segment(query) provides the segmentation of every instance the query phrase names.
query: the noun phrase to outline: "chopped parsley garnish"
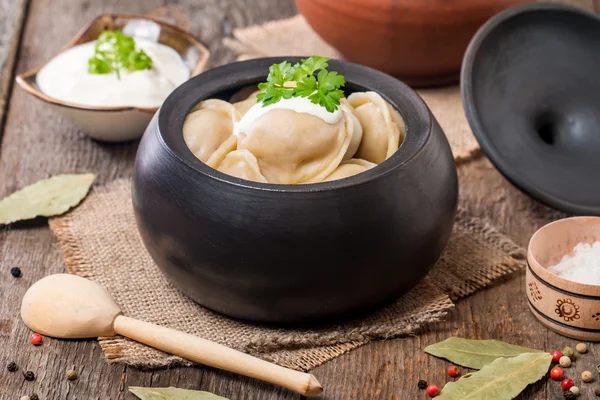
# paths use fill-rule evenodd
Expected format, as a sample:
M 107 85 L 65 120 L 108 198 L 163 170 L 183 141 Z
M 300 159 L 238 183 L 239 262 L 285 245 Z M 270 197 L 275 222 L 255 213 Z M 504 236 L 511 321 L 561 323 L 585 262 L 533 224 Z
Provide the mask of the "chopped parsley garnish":
M 119 31 L 105 31 L 99 37 L 95 45 L 95 53 L 88 61 L 88 72 L 91 74 L 107 74 L 115 72 L 120 80 L 120 70 L 123 69 L 130 72 L 140 70 L 151 69 L 153 63 L 151 58 L 141 49 L 137 50 L 134 38 L 126 35 Z
M 263 102 L 263 106 L 277 103 L 282 99 L 289 99 L 293 97 L 302 97 L 307 98 L 313 103 L 324 107 L 329 112 L 334 112 L 340 104 L 340 99 L 344 97 L 344 92 L 340 88 L 345 86 L 345 78 L 335 71 L 327 71 L 329 58 L 317 56 L 313 56 L 293 65 L 286 61 L 270 66 L 267 81 L 258 85 L 260 92 L 257 96 L 259 102 Z M 318 71 L 317 76 L 313 74 Z

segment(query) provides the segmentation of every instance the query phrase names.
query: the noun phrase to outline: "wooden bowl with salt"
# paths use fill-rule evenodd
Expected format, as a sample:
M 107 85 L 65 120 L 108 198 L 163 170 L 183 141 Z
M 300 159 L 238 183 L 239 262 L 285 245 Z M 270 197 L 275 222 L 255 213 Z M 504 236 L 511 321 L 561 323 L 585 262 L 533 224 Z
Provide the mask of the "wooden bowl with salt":
M 526 274 L 526 292 L 530 308 L 538 320 L 549 329 L 568 337 L 589 341 L 600 341 L 600 277 L 595 278 L 595 272 L 600 273 L 600 257 L 589 265 L 591 255 L 589 247 L 586 254 L 587 261 L 581 261 L 583 249 L 576 256 L 575 247 L 581 243 L 591 245 L 600 240 L 600 217 L 574 217 L 556 221 L 541 228 L 532 237 L 529 244 L 527 258 L 528 262 Z M 554 273 L 547 269 L 554 270 L 555 266 L 563 261 L 564 256 L 574 256 L 569 267 L 561 263 L 563 272 Z M 592 267 L 594 263 L 599 266 L 597 270 Z M 579 278 L 573 277 L 579 274 Z

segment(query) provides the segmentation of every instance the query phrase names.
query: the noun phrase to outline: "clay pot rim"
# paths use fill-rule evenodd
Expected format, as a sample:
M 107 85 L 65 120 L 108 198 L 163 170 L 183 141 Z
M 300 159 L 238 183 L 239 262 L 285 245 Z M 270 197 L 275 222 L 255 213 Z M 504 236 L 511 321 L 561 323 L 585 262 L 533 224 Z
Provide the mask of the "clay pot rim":
M 563 4 L 549 3 L 532 3 L 512 7 L 501 12 L 487 21 L 476 33 L 469 44 L 464 56 L 460 74 L 461 90 L 463 105 L 470 127 L 480 146 L 486 155 L 497 169 L 515 186 L 534 199 L 555 208 L 569 213 L 581 215 L 600 215 L 600 207 L 575 203 L 555 196 L 548 193 L 539 187 L 533 182 L 521 176 L 518 170 L 508 162 L 504 161 L 502 154 L 495 148 L 484 128 L 479 116 L 480 111 L 477 106 L 474 95 L 472 79 L 474 65 L 484 41 L 499 27 L 510 19 L 529 13 L 536 13 L 548 11 L 555 11 L 574 14 L 594 20 L 600 24 L 600 16 L 579 8 Z
M 536 231 L 532 236 L 528 244 L 527 257 L 528 265 L 531 270 L 548 284 L 552 285 L 561 290 L 573 293 L 573 288 L 577 289 L 576 294 L 587 296 L 600 296 L 600 285 L 594 285 L 571 281 L 549 272 L 546 268 L 539 263 L 532 249 L 535 245 L 537 241 L 541 240 L 546 231 L 550 228 L 560 225 L 566 225 L 563 231 L 567 237 L 567 231 L 574 228 L 570 226 L 574 221 L 581 222 L 587 222 L 591 224 L 597 224 L 600 228 L 600 217 L 592 216 L 579 216 L 575 217 L 571 217 L 558 220 L 545 225 Z
M 400 81 L 384 73 L 371 68 L 345 61 L 337 60 L 330 60 L 330 69 L 337 71 L 346 77 L 347 83 L 362 90 L 374 90 L 398 110 L 406 123 L 406 138 L 398 150 L 384 162 L 365 172 L 343 179 L 319 183 L 303 184 L 276 184 L 255 182 L 237 178 L 213 169 L 195 157 L 183 140 L 182 128 L 185 117 L 199 101 L 212 97 L 229 89 L 238 88 L 265 80 L 270 65 L 286 60 L 294 63 L 305 57 L 273 57 L 236 62 L 208 70 L 184 83 L 167 98 L 158 113 L 159 141 L 173 158 L 184 164 L 191 174 L 198 174 L 228 184 L 244 188 L 268 192 L 303 193 L 335 190 L 364 184 L 377 179 L 410 162 L 425 146 L 432 134 L 434 120 L 428 108 L 415 91 Z

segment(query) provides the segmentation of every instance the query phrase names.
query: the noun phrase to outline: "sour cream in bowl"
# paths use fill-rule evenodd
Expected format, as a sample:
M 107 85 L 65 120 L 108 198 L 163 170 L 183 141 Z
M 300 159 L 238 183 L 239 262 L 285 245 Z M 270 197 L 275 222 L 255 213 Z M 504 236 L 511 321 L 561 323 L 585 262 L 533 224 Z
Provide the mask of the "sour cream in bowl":
M 89 73 L 88 60 L 94 56 L 97 41 L 88 42 L 73 47 L 59 54 L 41 69 L 37 75 L 36 81 L 42 92 L 58 100 L 92 106 L 130 106 L 148 108 L 158 107 L 171 92 L 190 77 L 190 71 L 183 61 L 180 55 L 172 48 L 159 43 L 144 39 L 136 39 L 135 44 L 137 48 L 144 51 L 152 62 L 151 68 L 130 71 L 126 69 L 121 69 L 118 76 L 116 72 L 104 73 Z
M 65 114 L 88 135 L 97 140 L 114 142 L 131 140 L 141 136 L 152 117 L 169 94 L 180 85 L 204 69 L 209 54 L 206 48 L 190 34 L 176 27 L 145 16 L 127 15 L 102 15 L 87 26 L 57 55 L 44 65 L 32 71 L 17 76 L 17 81 L 27 92 L 56 107 Z

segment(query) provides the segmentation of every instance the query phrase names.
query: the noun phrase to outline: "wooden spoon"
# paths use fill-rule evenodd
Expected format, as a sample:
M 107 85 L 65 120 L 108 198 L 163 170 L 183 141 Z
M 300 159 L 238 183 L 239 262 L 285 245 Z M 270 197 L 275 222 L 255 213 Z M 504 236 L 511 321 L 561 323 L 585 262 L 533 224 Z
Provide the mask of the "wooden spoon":
M 311 396 L 321 393 L 323 389 L 321 385 L 313 375 L 285 368 L 251 356 L 222 345 L 185 333 L 123 316 L 119 307 L 105 289 L 97 283 L 78 276 L 66 274 L 57 274 L 43 278 L 31 286 L 23 298 L 21 309 L 21 315 L 24 322 L 31 330 L 52 337 L 70 339 L 121 335 L 169 353 L 177 355 L 195 362 L 269 382 L 289 389 L 306 396 Z

